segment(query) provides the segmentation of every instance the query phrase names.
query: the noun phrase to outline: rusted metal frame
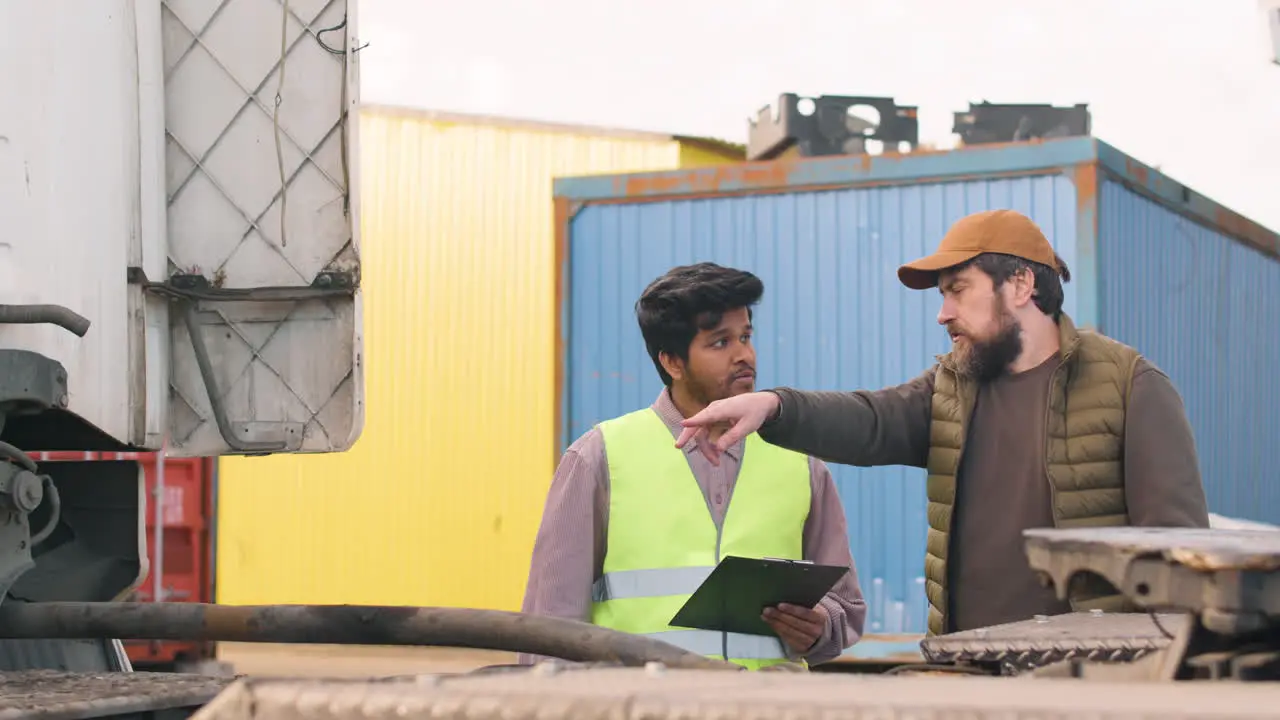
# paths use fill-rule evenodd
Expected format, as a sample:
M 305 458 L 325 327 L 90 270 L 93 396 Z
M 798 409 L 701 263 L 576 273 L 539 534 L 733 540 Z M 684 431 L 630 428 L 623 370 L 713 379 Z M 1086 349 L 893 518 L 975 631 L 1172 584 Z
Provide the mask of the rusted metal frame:
M 1064 173 L 1076 188 L 1076 231 L 1075 246 L 1076 256 L 1071 268 L 1073 280 L 1078 288 L 1076 310 L 1073 319 L 1078 327 L 1099 331 L 1103 311 L 1100 292 L 1100 264 L 1098 255 L 1099 245 L 1099 165 L 1095 160 L 1064 169 Z
M 1151 613 L 1164 610 L 1183 614 L 1186 620 L 1176 634 L 1151 616 L 1170 643 L 1157 657 L 1131 670 L 1152 679 L 1181 680 L 1202 678 L 1275 679 L 1280 676 L 1280 557 L 1280 536 L 1273 532 L 1159 528 L 1112 527 L 1108 528 L 1040 529 L 1023 531 L 1029 566 L 1046 577 L 1060 599 L 1065 598 L 1073 579 L 1082 574 L 1098 576 L 1114 587 L 1137 608 Z
M 556 467 L 564 450 L 570 444 L 568 423 L 569 403 L 567 380 L 568 344 L 568 331 L 570 326 L 569 279 L 570 275 L 569 260 L 570 224 L 584 204 L 565 197 L 555 197 L 553 201 L 554 231 L 554 256 L 553 379 L 553 442 L 551 467 Z
M 862 189 L 910 185 L 976 181 L 998 179 L 1052 176 L 1063 172 L 1062 166 L 1048 166 L 1038 169 L 969 173 L 952 175 L 938 174 L 906 179 L 896 178 L 846 181 L 823 183 L 755 187 L 730 190 L 715 190 L 692 192 L 673 192 L 669 194 L 639 196 L 635 197 L 621 196 L 586 200 L 567 198 L 581 206 L 608 205 L 633 205 L 673 201 L 730 198 Z
M 1117 182 L 1126 188 L 1206 228 L 1226 235 L 1272 258 L 1280 258 L 1280 234 L 1238 213 L 1195 191 L 1155 169 L 1147 166 L 1105 143 L 1098 142 L 1098 165 L 1103 178 Z
M 712 193 L 719 195 L 773 189 L 786 191 L 827 186 L 845 186 L 870 182 L 895 183 L 916 183 L 927 179 L 956 180 L 972 177 L 985 178 L 1038 172 L 1092 161 L 1097 157 L 1093 138 L 1065 138 L 1061 139 L 996 144 L 955 150 L 834 156 L 726 164 L 702 168 L 631 173 L 608 177 L 567 177 L 554 180 L 553 196 L 592 202 L 624 198 L 631 201 L 661 197 L 682 197 Z

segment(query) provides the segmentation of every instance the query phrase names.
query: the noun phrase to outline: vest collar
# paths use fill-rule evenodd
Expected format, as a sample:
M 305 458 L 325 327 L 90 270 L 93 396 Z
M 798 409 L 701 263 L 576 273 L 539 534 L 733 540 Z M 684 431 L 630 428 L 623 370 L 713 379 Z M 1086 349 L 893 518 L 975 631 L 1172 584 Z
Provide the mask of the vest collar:
M 1060 349 L 1060 353 L 1065 363 L 1070 360 L 1079 347 L 1081 340 L 1080 335 L 1074 323 L 1066 312 L 1061 312 L 1059 318 L 1058 325 L 1059 329 Z

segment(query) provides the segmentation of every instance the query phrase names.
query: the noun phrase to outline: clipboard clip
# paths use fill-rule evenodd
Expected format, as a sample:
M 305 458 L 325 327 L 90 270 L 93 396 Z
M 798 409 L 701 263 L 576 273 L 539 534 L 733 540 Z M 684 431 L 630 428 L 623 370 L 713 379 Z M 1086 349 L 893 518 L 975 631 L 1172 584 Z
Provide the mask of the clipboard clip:
M 766 561 L 787 563 L 792 564 L 797 564 L 814 565 L 813 561 L 805 560 L 795 560 L 783 558 L 764 557 L 762 559 Z

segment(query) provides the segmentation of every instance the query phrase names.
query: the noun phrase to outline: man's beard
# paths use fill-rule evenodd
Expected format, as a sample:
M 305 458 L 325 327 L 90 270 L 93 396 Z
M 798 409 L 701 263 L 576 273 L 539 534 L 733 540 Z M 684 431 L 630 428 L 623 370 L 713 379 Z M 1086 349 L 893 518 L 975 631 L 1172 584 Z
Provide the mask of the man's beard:
M 690 377 L 687 383 L 688 393 L 692 399 L 702 404 L 706 404 L 731 397 L 740 393 L 733 391 L 732 380 L 727 382 L 721 381 L 711 381 L 698 378 Z
M 716 401 L 734 396 L 741 393 L 734 392 L 732 380 L 725 382 L 708 381 L 690 375 L 686 383 L 686 391 L 690 399 L 704 406 Z M 716 442 L 725 431 L 732 425 L 728 422 L 721 422 L 708 428 L 709 432 L 708 439 L 712 442 Z
M 1015 317 L 1001 305 L 998 309 L 999 324 L 994 336 L 979 341 L 971 336 L 965 336 L 968 348 L 957 346 L 953 352 L 960 374 L 981 383 L 989 382 L 1004 374 L 1022 352 L 1021 328 Z

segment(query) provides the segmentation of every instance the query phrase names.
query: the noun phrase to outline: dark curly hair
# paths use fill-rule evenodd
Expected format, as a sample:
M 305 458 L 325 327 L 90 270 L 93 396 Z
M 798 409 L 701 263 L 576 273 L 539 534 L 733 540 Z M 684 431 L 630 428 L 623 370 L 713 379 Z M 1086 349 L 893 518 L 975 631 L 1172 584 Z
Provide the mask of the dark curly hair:
M 1055 261 L 1058 265 L 1059 270 L 1015 256 L 997 253 L 984 253 L 971 260 L 952 269 L 957 272 L 972 264 L 991 278 L 997 291 L 1003 283 L 1024 270 L 1031 271 L 1034 278 L 1034 302 L 1040 311 L 1057 322 L 1061 314 L 1064 298 L 1063 283 L 1070 281 L 1071 275 L 1065 261 L 1055 254 Z
M 673 381 L 659 360 L 660 353 L 665 352 L 686 361 L 692 341 L 699 331 L 713 328 L 720 323 L 725 312 L 745 307 L 750 315 L 752 307 L 758 303 L 763 293 L 763 282 L 752 273 L 705 262 L 692 265 L 675 267 L 649 285 L 636 303 L 636 315 L 647 350 L 664 384 L 669 387 Z

